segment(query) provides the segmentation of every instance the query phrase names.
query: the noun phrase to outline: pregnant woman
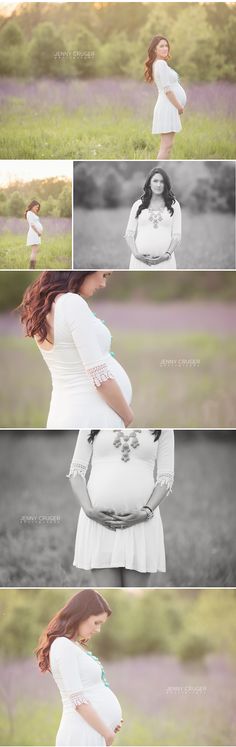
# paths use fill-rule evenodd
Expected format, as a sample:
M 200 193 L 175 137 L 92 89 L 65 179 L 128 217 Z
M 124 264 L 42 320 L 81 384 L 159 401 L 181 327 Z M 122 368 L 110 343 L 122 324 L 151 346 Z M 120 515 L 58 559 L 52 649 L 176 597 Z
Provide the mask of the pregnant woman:
M 131 209 L 125 235 L 126 240 L 131 252 L 130 269 L 157 270 L 176 269 L 175 250 L 179 245 L 181 240 L 181 211 L 180 206 L 172 191 L 169 177 L 163 169 L 155 167 L 148 176 L 145 182 L 141 198 L 135 201 Z
M 92 570 L 94 581 L 97 586 L 117 587 L 122 586 L 147 586 L 152 572 L 166 571 L 163 529 L 159 505 L 172 488 L 174 473 L 174 434 L 172 430 L 150 430 L 146 429 L 124 430 L 116 430 L 80 431 L 73 456 L 69 474 L 73 491 L 79 501 L 81 507 L 78 523 L 74 559 L 74 565 L 80 569 Z
M 41 243 L 41 235 L 43 231 L 43 227 L 39 219 L 38 215 L 40 208 L 40 203 L 35 200 L 33 200 L 28 206 L 24 214 L 29 226 L 27 237 L 27 243 L 26 245 L 31 247 L 30 265 L 29 266 L 30 269 L 34 269 L 36 266 L 36 258 L 39 247 Z
M 157 159 L 169 160 L 175 135 L 178 132 L 182 129 L 180 118 L 186 104 L 186 95 L 184 90 L 180 84 L 178 75 L 176 71 L 169 67 L 168 62 L 170 55 L 170 46 L 168 40 L 164 37 L 157 35 L 152 40 L 148 50 L 148 57 L 145 63 L 145 78 L 148 83 L 155 82 L 158 90 L 158 98 L 155 106 L 153 118 L 152 133 L 161 135 L 161 141 Z
M 127 426 L 132 422 L 133 414 L 130 405 L 132 394 L 131 383 L 124 369 L 113 356 L 110 350 L 111 335 L 109 330 L 102 321 L 95 316 L 86 302 L 96 291 L 105 287 L 110 272 L 97 271 L 93 272 L 81 271 L 47 271 L 41 273 L 34 283 L 27 288 L 21 306 L 21 320 L 29 337 L 33 337 L 50 371 L 52 382 L 52 392 L 47 427 L 53 429 L 70 428 Z
M 60 692 L 63 709 L 62 717 L 56 739 L 56 746 L 61 747 L 73 746 L 78 747 L 87 747 L 112 745 L 116 733 L 121 728 L 122 716 L 120 704 L 107 682 L 103 668 L 96 656 L 86 649 L 86 644 L 94 634 L 99 633 L 102 626 L 111 614 L 111 609 L 103 597 L 97 592 L 91 589 L 86 589 L 74 595 L 60 611 L 54 616 L 41 636 L 36 653 L 41 672 L 50 672 Z

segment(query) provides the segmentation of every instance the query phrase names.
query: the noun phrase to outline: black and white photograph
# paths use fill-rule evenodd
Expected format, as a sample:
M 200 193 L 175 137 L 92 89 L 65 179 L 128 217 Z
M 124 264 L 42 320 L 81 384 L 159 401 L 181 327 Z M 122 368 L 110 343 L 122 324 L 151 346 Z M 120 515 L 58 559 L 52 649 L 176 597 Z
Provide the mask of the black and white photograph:
M 188 269 L 235 269 L 235 166 L 233 161 L 75 161 L 73 187 L 73 261 L 75 269 L 114 269 L 165 270 Z
M 118 429 L 72 432 L 0 431 L 1 476 L 1 585 L 20 587 L 94 587 L 233 587 L 236 579 L 236 547 L 235 472 L 236 430 Z

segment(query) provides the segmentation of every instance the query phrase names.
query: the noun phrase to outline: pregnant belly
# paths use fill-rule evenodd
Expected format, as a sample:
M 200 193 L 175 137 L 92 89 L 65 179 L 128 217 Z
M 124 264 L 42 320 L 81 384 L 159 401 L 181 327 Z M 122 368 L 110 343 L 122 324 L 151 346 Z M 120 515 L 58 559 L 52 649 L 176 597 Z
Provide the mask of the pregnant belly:
M 113 730 L 120 722 L 122 717 L 122 713 L 120 704 L 117 698 L 113 692 L 110 688 L 102 684 L 96 688 L 92 690 L 88 691 L 89 699 L 92 705 L 95 709 L 99 715 L 102 720 Z
M 185 91 L 179 83 L 176 83 L 172 88 L 173 91 L 180 105 L 184 107 L 186 104 L 187 99 Z
M 122 392 L 125 399 L 130 404 L 132 397 L 132 388 L 130 380 L 124 369 L 114 357 L 110 355 L 109 364 L 110 368 L 113 375 Z
M 159 256 L 163 255 L 168 249 L 170 245 L 171 241 L 171 235 L 170 228 L 160 226 L 156 229 L 145 226 L 139 229 L 136 240 L 136 245 L 139 252 L 143 254 L 148 254 L 152 257 Z
M 154 486 L 154 482 L 152 466 L 138 460 L 127 462 L 122 462 L 120 454 L 120 462 L 116 459 L 109 460 L 109 458 L 98 462 L 94 461 L 88 484 L 88 490 L 91 502 L 93 506 L 99 509 L 112 509 L 118 512 L 124 512 L 138 509 L 145 504 L 150 496 Z

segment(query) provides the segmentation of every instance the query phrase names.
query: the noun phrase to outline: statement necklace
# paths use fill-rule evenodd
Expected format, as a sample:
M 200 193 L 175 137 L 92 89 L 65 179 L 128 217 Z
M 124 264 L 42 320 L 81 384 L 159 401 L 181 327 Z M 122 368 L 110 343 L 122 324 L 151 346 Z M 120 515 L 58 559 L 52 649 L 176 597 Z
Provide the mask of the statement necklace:
M 163 213 L 165 208 L 163 207 L 162 207 L 157 210 L 155 210 L 149 207 L 148 210 L 148 220 L 153 224 L 153 228 L 157 229 L 162 221 L 163 219 Z
M 121 430 L 118 429 L 113 432 L 117 434 L 114 439 L 113 444 L 116 448 L 121 448 L 122 455 L 121 457 L 122 461 L 126 462 L 130 460 L 131 448 L 135 449 L 139 446 L 139 442 L 137 437 L 137 433 L 141 433 L 141 429 L 132 430 L 130 434 L 128 434 Z

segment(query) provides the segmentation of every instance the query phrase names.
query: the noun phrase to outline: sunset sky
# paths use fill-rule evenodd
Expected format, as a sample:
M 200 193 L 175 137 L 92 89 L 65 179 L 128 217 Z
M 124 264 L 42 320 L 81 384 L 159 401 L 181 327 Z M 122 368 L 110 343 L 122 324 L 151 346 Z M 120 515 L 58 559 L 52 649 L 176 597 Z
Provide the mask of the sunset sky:
M 25 182 L 30 181 L 35 178 L 38 179 L 42 179 L 52 177 L 65 177 L 68 179 L 72 179 L 72 162 L 65 160 L 24 160 L 4 160 L 0 162 L 0 185 L 3 187 L 15 182 L 15 180 L 20 180 Z

